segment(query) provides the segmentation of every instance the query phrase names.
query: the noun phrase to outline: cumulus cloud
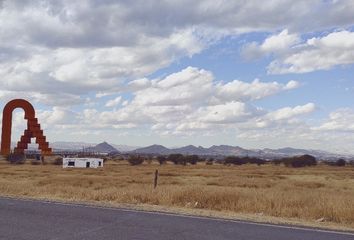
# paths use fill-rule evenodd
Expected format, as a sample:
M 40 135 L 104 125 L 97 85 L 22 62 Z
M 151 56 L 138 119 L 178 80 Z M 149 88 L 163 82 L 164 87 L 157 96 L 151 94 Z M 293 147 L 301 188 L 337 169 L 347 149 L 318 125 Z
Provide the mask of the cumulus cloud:
M 0 10 L 0 19 L 3 23 L 0 34 L 1 47 L 0 60 L 0 77 L 2 81 L 2 90 L 14 91 L 18 96 L 21 92 L 30 91 L 40 94 L 54 95 L 59 91 L 64 94 L 83 95 L 93 92 L 107 94 L 119 91 L 126 81 L 143 78 L 183 57 L 190 57 L 226 36 L 233 36 L 243 33 L 264 31 L 271 32 L 281 29 L 289 29 L 267 39 L 260 45 L 254 43 L 247 47 L 249 55 L 265 54 L 269 52 L 279 52 L 298 41 L 298 37 L 288 32 L 301 30 L 310 31 L 332 27 L 346 27 L 354 22 L 353 8 L 349 1 L 300 1 L 280 0 L 260 3 L 256 0 L 227 2 L 223 1 L 196 1 L 191 5 L 186 1 L 139 1 L 135 2 L 113 1 L 62 1 L 58 2 L 48 1 L 4 1 Z M 283 64 L 294 65 L 295 71 L 305 71 L 303 66 L 297 66 L 289 55 L 289 59 L 273 63 L 269 71 L 273 73 L 284 72 Z M 142 87 L 143 80 L 131 84 L 132 88 Z M 340 62 L 351 62 L 351 56 L 342 56 Z M 78 104 L 76 98 L 70 104 Z M 56 105 L 54 100 L 46 103 Z M 332 64 L 327 62 L 324 67 Z
M 279 121 L 283 118 L 288 120 L 313 110 L 314 105 L 310 104 L 293 108 L 284 108 L 272 113 L 251 103 L 256 100 L 277 94 L 283 91 L 288 91 L 299 86 L 298 81 L 290 81 L 285 84 L 274 82 L 262 82 L 258 80 L 249 83 L 236 80 L 229 83 L 222 83 L 217 81 L 211 71 L 192 67 L 188 67 L 161 79 L 149 80 L 150 84 L 146 84 L 146 79 L 133 81 L 133 85 L 139 85 L 134 92 L 131 101 L 111 111 L 98 112 L 94 109 L 86 109 L 80 122 L 87 127 L 98 128 L 121 128 L 135 128 L 143 126 L 161 134 L 168 134 L 191 135 L 201 130 L 211 132 L 227 128 L 234 128 L 252 122 L 257 129 L 257 119 L 264 118 L 268 121 Z M 117 98 L 109 100 L 106 105 L 115 106 L 122 101 L 119 95 Z
M 297 106 L 293 108 L 288 107 L 279 109 L 268 114 L 267 115 L 268 118 L 272 120 L 281 120 L 293 118 L 295 116 L 310 113 L 314 111 L 315 109 L 315 104 L 311 103 L 308 103 L 308 104 L 300 106 Z
M 191 135 L 203 132 L 203 134 L 213 134 L 222 131 L 240 128 L 247 124 L 253 128 L 260 128 L 256 125 L 261 121 L 275 122 L 284 119 L 290 120 L 307 112 L 311 112 L 312 104 L 290 108 L 285 108 L 272 112 L 254 105 L 254 101 L 296 88 L 300 85 L 295 80 L 284 84 L 276 82 L 264 82 L 257 80 L 249 83 L 236 80 L 229 83 L 223 83 L 216 80 L 212 72 L 192 67 L 188 67 L 165 77 L 151 80 L 141 79 L 126 84 L 127 89 L 133 85 L 135 89 L 131 101 L 122 101 L 122 96 L 118 95 L 108 100 L 103 104 L 107 107 L 115 107 L 111 110 L 100 111 L 95 108 L 88 108 L 78 112 L 73 112 L 66 107 L 55 107 L 50 110 L 40 111 L 39 116 L 43 122 L 44 126 L 50 126 L 54 129 L 74 129 L 78 131 L 118 129 L 147 129 L 161 135 Z
M 277 54 L 277 55 L 281 54 L 285 52 L 288 52 L 291 47 L 300 42 L 300 37 L 296 34 L 289 34 L 287 29 L 283 30 L 283 31 L 276 35 L 271 35 L 270 37 L 266 38 L 262 44 L 259 44 L 255 42 L 252 42 L 244 46 L 242 50 L 242 55 L 247 59 L 254 59 L 259 58 L 272 53 L 273 54 Z
M 278 35 L 272 36 L 268 38 L 261 44 L 253 43 L 246 45 L 243 49 L 243 56 L 247 58 L 251 58 L 263 56 L 269 54 L 274 54 L 275 59 L 268 66 L 268 73 L 273 74 L 300 73 L 310 72 L 318 70 L 327 70 L 339 65 L 354 64 L 354 53 L 352 50 L 354 46 L 354 32 L 348 31 L 341 31 L 330 33 L 327 36 L 310 38 L 304 42 L 299 40 L 298 36 L 295 34 L 290 35 L 285 30 Z
M 284 85 L 277 82 L 262 82 L 258 79 L 257 79 L 250 83 L 244 82 L 237 80 L 232 81 L 225 84 L 219 84 L 217 87 L 217 95 L 216 93 L 217 98 L 225 100 L 231 100 L 242 101 L 257 100 L 265 97 L 270 96 L 285 90 L 290 90 L 299 87 L 299 82 L 293 80 Z
M 337 110 L 330 113 L 328 119 L 327 119 L 318 127 L 313 127 L 314 130 L 321 131 L 332 131 L 353 132 L 354 130 L 354 110 L 352 109 L 347 108 L 343 108 Z
M 153 82 L 151 87 L 138 91 L 133 101 L 133 104 L 144 105 L 159 105 L 157 106 L 170 105 L 195 104 L 199 102 L 197 101 L 203 100 L 209 96 L 212 91 L 213 77 L 212 73 L 204 70 L 191 67 L 188 67 L 180 72 L 174 73 L 159 81 Z

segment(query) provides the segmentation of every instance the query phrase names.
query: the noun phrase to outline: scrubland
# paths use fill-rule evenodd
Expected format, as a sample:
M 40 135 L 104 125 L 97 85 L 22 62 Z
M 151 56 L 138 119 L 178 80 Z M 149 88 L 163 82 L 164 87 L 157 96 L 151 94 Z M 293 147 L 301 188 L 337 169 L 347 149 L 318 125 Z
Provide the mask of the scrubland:
M 59 166 L 51 165 L 32 165 L 28 163 L 21 165 L 11 165 L 1 160 L 0 167 L 0 195 L 5 196 L 47 199 L 53 200 L 91 203 L 112 206 L 137 206 L 142 208 L 163 211 L 173 211 L 222 217 L 243 218 L 259 221 L 284 222 L 344 229 L 354 229 L 354 167 L 346 167 L 318 166 L 302 168 L 291 168 L 266 164 L 261 166 L 253 165 L 232 166 L 199 164 L 186 166 L 167 164 L 161 166 L 155 163 L 131 166 L 125 161 L 107 161 L 102 169 L 63 169 Z M 153 183 L 155 169 L 159 170 L 158 186 L 154 190 Z

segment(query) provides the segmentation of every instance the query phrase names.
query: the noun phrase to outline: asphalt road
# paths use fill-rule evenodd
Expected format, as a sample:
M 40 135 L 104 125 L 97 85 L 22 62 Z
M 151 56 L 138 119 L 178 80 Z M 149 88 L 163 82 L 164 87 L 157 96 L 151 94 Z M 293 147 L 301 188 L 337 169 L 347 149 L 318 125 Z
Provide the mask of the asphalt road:
M 102 208 L 91 206 L 40 201 L 0 198 L 0 240 L 57 240 L 61 239 L 74 240 L 101 240 L 105 239 L 154 240 L 184 239 L 189 240 L 222 240 L 226 239 L 245 240 L 316 240 L 349 239 L 354 240 L 354 234 L 314 229 L 254 223 L 250 222 L 224 220 L 218 219 L 139 211 L 123 209 Z

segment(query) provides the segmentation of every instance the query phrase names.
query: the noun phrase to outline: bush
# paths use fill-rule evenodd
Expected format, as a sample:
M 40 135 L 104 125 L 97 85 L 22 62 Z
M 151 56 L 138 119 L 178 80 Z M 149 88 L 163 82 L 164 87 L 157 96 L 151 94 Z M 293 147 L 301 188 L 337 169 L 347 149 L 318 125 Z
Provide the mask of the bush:
M 129 164 L 133 166 L 142 164 L 144 162 L 144 158 L 143 158 L 139 156 L 131 156 L 128 158 L 128 162 L 131 163 Z
M 187 162 L 186 161 L 185 157 L 181 154 L 170 154 L 167 159 L 167 160 L 172 162 L 176 165 L 180 164 L 182 165 L 186 165 Z
M 16 153 L 12 153 L 6 156 L 6 160 L 8 161 L 12 164 L 24 164 L 26 159 L 25 155 L 24 154 Z
M 345 160 L 343 159 L 339 159 L 336 161 L 323 161 L 324 164 L 331 166 L 345 166 L 347 164 Z M 350 164 L 349 162 L 348 164 Z
M 224 163 L 225 165 L 229 165 L 231 164 L 236 165 L 251 164 L 255 164 L 259 165 L 267 163 L 266 162 L 265 160 L 253 157 L 241 157 L 233 156 L 229 156 L 224 159 Z
M 265 160 L 253 157 L 247 157 L 245 158 L 247 163 L 253 164 L 257 164 L 258 166 L 261 165 L 265 164 L 266 162 Z
M 339 159 L 335 162 L 335 166 L 345 166 L 346 165 L 346 161 L 343 159 Z
M 214 158 L 210 158 L 206 160 L 206 165 L 213 165 L 214 163 Z
M 300 156 L 288 158 L 282 159 L 285 165 L 285 166 L 290 167 L 298 168 L 300 167 L 313 166 L 317 165 L 317 161 L 316 158 L 310 155 L 302 155 L 304 156 Z
M 193 165 L 197 164 L 198 161 L 200 161 L 200 159 L 198 155 L 189 155 L 184 157 L 186 162 L 187 163 L 191 163 L 189 164 Z
M 158 155 L 157 160 L 161 166 L 162 165 L 165 164 L 167 160 L 165 156 L 159 156 Z
M 233 156 L 229 156 L 224 159 L 224 164 L 227 165 L 233 164 L 234 165 L 241 165 L 246 164 L 246 161 L 243 161 L 245 160 L 239 157 Z

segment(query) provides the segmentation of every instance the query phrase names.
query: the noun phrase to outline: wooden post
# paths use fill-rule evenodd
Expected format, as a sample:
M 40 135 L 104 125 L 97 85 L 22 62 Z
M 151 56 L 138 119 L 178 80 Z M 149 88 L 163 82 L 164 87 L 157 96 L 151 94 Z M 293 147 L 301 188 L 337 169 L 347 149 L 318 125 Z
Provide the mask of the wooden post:
M 155 172 L 154 183 L 154 190 L 157 186 L 158 182 L 158 171 L 156 168 Z

